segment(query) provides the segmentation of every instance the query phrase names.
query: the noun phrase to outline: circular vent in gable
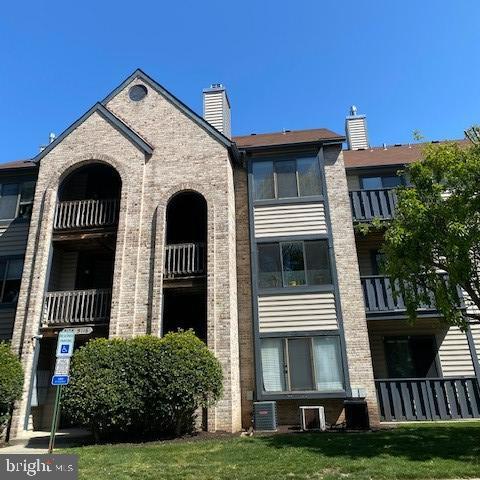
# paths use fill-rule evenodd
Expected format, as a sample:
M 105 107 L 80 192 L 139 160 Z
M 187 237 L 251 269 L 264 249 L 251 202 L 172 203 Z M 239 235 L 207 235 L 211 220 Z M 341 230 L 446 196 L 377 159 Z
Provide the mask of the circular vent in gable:
M 133 101 L 137 102 L 143 100 L 146 96 L 148 92 L 147 88 L 143 85 L 138 84 L 133 86 L 132 86 L 129 91 L 129 98 Z

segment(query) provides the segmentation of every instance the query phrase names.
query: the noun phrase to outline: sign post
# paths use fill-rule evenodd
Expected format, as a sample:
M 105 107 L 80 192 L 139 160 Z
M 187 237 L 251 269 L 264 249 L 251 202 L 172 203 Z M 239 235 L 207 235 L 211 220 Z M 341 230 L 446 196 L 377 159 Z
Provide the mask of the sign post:
M 68 385 L 69 381 L 70 360 L 73 352 L 75 337 L 75 332 L 71 329 L 65 329 L 60 332 L 58 336 L 56 355 L 56 362 L 54 374 L 51 381 L 52 385 L 57 387 L 55 403 L 52 421 L 48 453 L 52 453 L 54 447 L 56 432 L 58 427 L 60 416 L 62 385 Z

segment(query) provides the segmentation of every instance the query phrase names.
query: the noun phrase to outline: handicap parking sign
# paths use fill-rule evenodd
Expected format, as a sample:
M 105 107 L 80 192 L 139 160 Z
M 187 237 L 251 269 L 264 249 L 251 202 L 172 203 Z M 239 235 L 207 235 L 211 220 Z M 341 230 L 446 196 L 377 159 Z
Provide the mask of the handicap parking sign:
M 58 338 L 57 348 L 56 355 L 57 358 L 66 357 L 71 357 L 73 353 L 73 349 L 75 337 L 75 333 L 71 330 L 64 330 L 59 333 Z

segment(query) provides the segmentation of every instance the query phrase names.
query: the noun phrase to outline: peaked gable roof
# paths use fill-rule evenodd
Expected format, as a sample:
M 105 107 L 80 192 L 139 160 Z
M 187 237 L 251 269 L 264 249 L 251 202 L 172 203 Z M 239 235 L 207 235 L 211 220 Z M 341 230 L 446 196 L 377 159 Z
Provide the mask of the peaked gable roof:
M 220 132 L 208 122 L 157 82 L 140 69 L 137 69 L 115 89 L 101 102 L 104 106 L 129 84 L 136 79 L 140 79 L 155 91 L 161 95 L 194 122 L 206 131 L 212 137 L 228 148 L 232 148 L 233 144 L 231 140 Z
M 32 159 L 36 162 L 40 161 L 43 157 L 56 147 L 63 139 L 95 113 L 99 114 L 115 128 L 146 154 L 151 155 L 153 151 L 153 147 L 128 126 L 117 117 L 103 105 L 97 102 L 96 104 L 58 136 L 58 137 L 36 156 Z

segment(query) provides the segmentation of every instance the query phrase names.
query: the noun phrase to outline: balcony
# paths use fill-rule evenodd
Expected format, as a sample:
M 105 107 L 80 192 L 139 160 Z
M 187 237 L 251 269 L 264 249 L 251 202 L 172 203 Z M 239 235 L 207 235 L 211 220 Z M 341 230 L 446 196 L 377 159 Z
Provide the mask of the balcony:
M 353 220 L 357 222 L 367 222 L 371 221 L 375 218 L 382 220 L 388 220 L 393 218 L 395 209 L 397 202 L 397 198 L 395 189 L 374 189 L 372 190 L 355 190 L 349 192 Z
M 42 322 L 43 327 L 61 326 L 90 324 L 107 324 L 110 318 L 111 298 L 111 289 L 90 289 L 88 290 L 56 291 L 46 293 L 44 304 L 44 310 Z
M 392 283 L 389 277 L 380 275 L 374 275 L 370 276 L 361 276 L 361 282 L 364 295 L 365 306 L 367 317 L 384 317 L 391 316 L 396 314 L 405 315 L 406 307 L 403 299 L 400 294 L 394 297 L 393 292 Z M 436 309 L 433 294 L 429 294 L 430 300 L 420 306 L 419 312 L 425 314 L 436 314 Z M 463 303 L 462 299 L 458 308 L 463 308 Z M 442 277 L 448 278 L 443 273 Z M 461 299 L 460 291 L 459 298 Z
M 116 199 L 107 199 L 95 200 L 91 199 L 89 200 L 80 200 L 62 201 L 57 203 L 56 208 L 54 222 L 54 230 L 58 231 L 67 230 L 77 230 L 95 228 L 101 228 L 115 226 L 118 219 L 118 207 L 119 201 Z
M 168 279 L 191 277 L 203 275 L 205 271 L 205 245 L 202 243 L 183 243 L 181 244 L 175 244 L 167 245 L 165 251 L 164 277 Z
M 375 381 L 378 402 L 382 421 L 392 421 L 396 422 L 422 420 L 446 420 L 480 418 L 480 395 L 478 382 L 475 377 L 451 377 L 449 378 L 416 378 L 394 379 L 379 379 Z

